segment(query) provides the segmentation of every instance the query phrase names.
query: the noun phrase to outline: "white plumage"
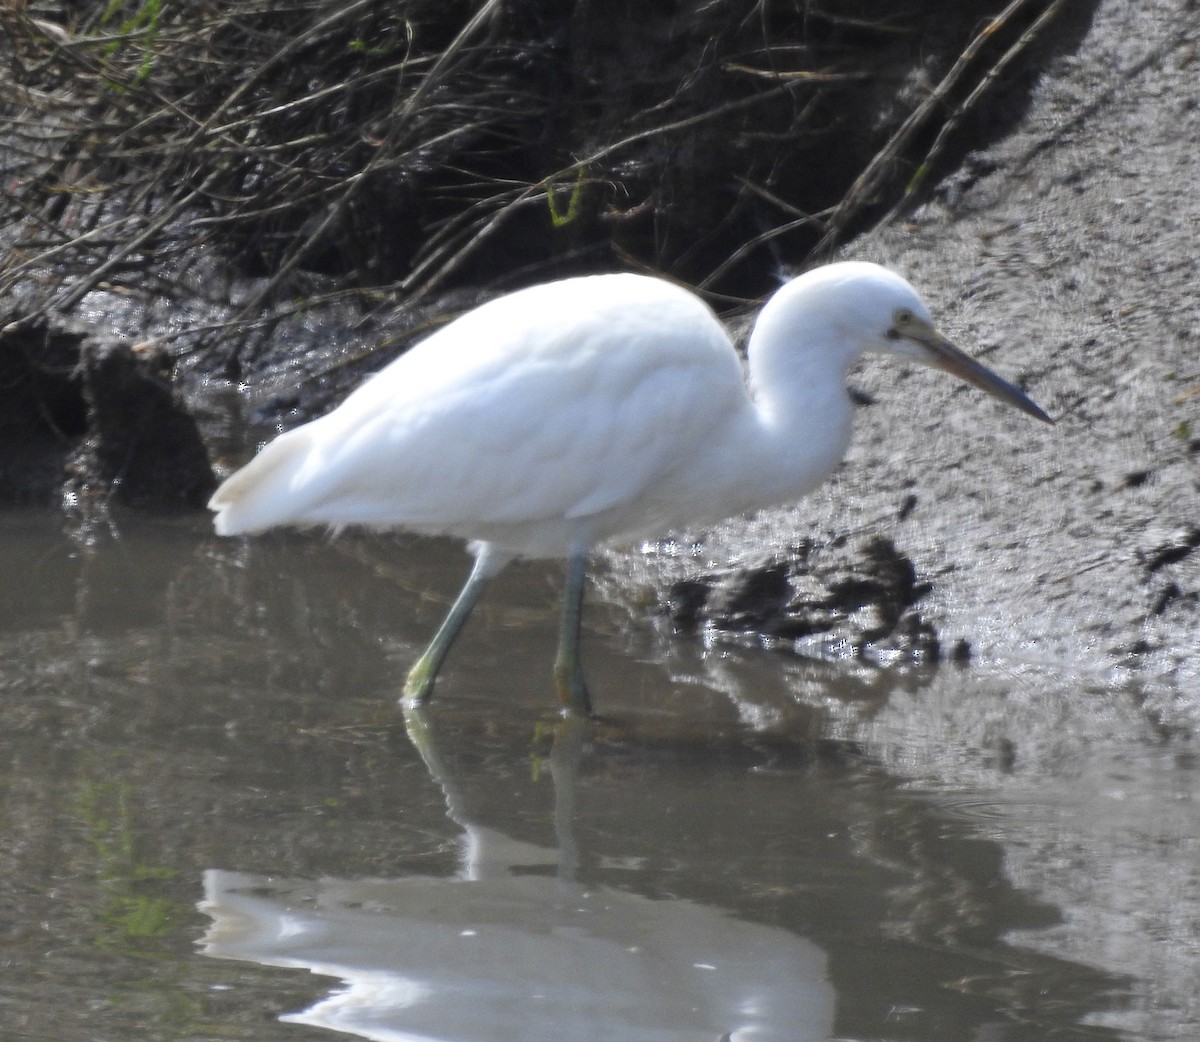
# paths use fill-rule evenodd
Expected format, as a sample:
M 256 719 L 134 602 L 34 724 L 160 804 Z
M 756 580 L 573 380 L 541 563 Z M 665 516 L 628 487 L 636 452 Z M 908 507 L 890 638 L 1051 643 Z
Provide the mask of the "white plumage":
M 566 557 L 570 562 L 556 678 L 565 703 L 580 711 L 591 711 L 577 653 L 579 605 L 587 549 L 608 537 L 652 535 L 794 500 L 828 477 L 849 445 L 853 409 L 844 385 L 848 368 L 864 351 L 897 354 L 946 369 L 1041 420 L 1049 419 L 1025 395 L 956 349 L 934 329 L 927 308 L 907 281 L 876 265 L 848 261 L 816 269 L 787 283 L 768 301 L 756 323 L 748 346 L 748 380 L 722 324 L 696 296 L 664 280 L 629 274 L 590 276 L 535 286 L 491 301 L 455 320 L 366 381 L 330 414 L 282 435 L 220 486 L 211 501 L 217 533 L 231 535 L 282 526 L 367 526 L 457 536 L 471 541 L 477 564 L 449 618 L 410 674 L 405 694 L 417 701 L 428 697 L 442 660 L 487 579 L 515 556 Z

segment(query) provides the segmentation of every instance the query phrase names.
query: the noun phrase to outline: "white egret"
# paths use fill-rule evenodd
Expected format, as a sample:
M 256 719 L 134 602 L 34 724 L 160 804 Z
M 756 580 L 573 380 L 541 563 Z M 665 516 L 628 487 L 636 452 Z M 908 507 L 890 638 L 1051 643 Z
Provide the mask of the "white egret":
M 279 526 L 396 528 L 469 539 L 475 567 L 441 627 L 408 675 L 404 698 L 412 704 L 428 700 L 442 662 L 489 578 L 516 557 L 567 558 L 566 583 L 554 677 L 563 704 L 579 713 L 591 713 L 578 650 L 586 556 L 592 544 L 615 537 L 645 537 L 797 500 L 833 472 L 850 443 L 853 407 L 844 382 L 851 364 L 868 351 L 940 367 L 1042 421 L 1053 422 L 1025 394 L 962 352 L 936 330 L 924 301 L 902 277 L 871 263 L 844 262 L 813 269 L 782 286 L 762 308 L 748 343 L 748 379 L 728 335 L 710 309 L 693 294 L 664 280 L 629 273 L 578 277 L 527 288 L 491 301 L 456 319 L 366 381 L 329 414 L 283 434 L 220 486 L 210 501 L 218 534 L 252 533 Z

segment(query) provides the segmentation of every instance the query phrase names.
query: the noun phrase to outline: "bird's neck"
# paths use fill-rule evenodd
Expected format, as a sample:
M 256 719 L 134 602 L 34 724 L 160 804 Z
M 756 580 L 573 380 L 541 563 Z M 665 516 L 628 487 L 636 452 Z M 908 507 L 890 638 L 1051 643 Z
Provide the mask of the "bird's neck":
M 754 402 L 764 461 L 769 460 L 782 493 L 774 497 L 781 502 L 798 497 L 825 479 L 839 464 L 849 446 L 854 409 L 845 385 L 848 370 L 859 353 L 855 345 L 842 342 L 828 329 L 789 329 L 787 338 L 757 328 L 749 343 L 749 387 Z

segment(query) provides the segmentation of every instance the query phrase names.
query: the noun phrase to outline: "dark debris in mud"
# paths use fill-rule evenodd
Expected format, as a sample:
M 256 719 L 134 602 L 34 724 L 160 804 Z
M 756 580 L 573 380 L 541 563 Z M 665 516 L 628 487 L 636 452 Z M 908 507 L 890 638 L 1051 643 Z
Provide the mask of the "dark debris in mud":
M 681 632 L 698 632 L 720 639 L 753 634 L 772 645 L 815 657 L 856 657 L 928 664 L 942 659 L 942 643 L 934 626 L 922 614 L 917 604 L 930 592 L 930 584 L 919 581 L 912 561 L 887 537 L 876 536 L 859 543 L 840 538 L 818 545 L 810 540 L 758 565 L 681 580 L 667 588 L 661 609 Z M 956 646 L 954 657 L 961 661 L 964 651 Z

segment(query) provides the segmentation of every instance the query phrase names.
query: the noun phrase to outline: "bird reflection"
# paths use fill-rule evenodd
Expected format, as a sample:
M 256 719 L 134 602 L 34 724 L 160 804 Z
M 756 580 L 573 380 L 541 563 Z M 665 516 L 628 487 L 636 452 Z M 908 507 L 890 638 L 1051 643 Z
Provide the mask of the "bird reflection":
M 205 896 L 199 908 L 213 920 L 201 944 L 205 955 L 301 969 L 342 980 L 342 985 L 307 1008 L 280 1019 L 387 1042 L 586 1042 L 700 1042 L 801 1042 L 831 1035 L 834 1002 L 822 950 L 788 931 L 745 922 L 688 900 L 654 900 L 604 886 L 588 886 L 576 879 L 579 854 L 573 828 L 575 780 L 587 723 L 572 716 L 559 721 L 549 764 L 555 787 L 556 850 L 525 843 L 471 821 L 455 781 L 445 767 L 421 709 L 408 708 L 408 734 L 445 798 L 447 816 L 463 829 L 457 870 L 451 877 L 411 876 L 395 879 L 289 881 L 217 869 L 205 872 Z

